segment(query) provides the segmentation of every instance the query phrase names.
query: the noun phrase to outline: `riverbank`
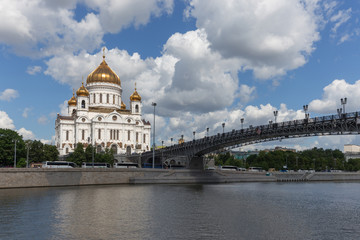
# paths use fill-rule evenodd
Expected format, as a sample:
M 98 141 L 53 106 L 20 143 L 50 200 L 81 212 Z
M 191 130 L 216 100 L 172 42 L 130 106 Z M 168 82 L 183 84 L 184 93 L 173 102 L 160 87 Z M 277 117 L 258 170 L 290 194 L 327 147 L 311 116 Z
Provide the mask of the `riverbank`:
M 41 187 L 70 186 L 95 185 L 126 184 L 180 184 L 203 183 L 222 183 L 245 182 L 277 182 L 310 181 L 360 181 L 360 173 L 347 172 L 325 173 L 282 173 L 276 172 L 269 175 L 264 172 L 247 172 L 225 171 L 216 170 L 212 171 L 190 170 L 186 169 L 180 170 L 158 169 L 59 169 L 0 169 L 0 188 L 18 188 Z

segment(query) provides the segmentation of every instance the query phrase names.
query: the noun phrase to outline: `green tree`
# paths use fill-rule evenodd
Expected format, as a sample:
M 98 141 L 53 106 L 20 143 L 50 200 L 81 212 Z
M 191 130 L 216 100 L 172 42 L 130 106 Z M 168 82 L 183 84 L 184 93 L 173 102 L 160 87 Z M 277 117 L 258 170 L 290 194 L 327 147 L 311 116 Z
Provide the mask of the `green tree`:
M 15 141 L 16 139 L 16 158 L 17 160 L 25 157 L 25 144 L 21 136 L 15 131 L 8 129 L 4 129 L 0 128 L 0 166 L 5 166 L 10 167 L 14 165 Z
M 92 162 L 93 147 L 90 143 L 86 148 L 85 150 L 85 154 L 86 162 Z
M 41 141 L 35 140 L 31 141 L 29 141 L 29 163 L 32 162 L 42 162 L 47 160 L 44 157 L 44 145 Z
M 75 163 L 79 166 L 80 166 L 83 164 L 81 163 L 86 161 L 86 159 L 85 153 L 84 150 L 83 145 L 84 144 L 78 143 L 73 153 L 71 153 L 67 159 L 67 160 Z
M 58 159 L 59 153 L 56 147 L 57 146 L 45 144 L 43 148 L 43 157 L 44 161 L 57 161 Z

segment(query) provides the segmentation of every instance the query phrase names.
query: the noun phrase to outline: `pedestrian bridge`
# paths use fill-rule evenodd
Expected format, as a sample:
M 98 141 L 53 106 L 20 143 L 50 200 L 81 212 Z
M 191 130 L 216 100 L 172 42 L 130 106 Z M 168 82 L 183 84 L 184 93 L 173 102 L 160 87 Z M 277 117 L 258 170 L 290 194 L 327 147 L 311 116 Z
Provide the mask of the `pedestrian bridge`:
M 360 112 L 353 112 L 351 113 L 325 116 L 275 123 L 270 123 L 266 125 L 254 126 L 250 126 L 245 129 L 240 129 L 202 138 L 166 147 L 155 151 L 155 164 L 162 164 L 165 160 L 179 157 L 186 158 L 188 167 L 202 165 L 199 161 L 206 154 L 229 148 L 233 148 L 253 144 L 270 141 L 303 137 L 358 134 L 360 133 Z M 143 163 L 152 163 L 153 152 L 149 151 L 142 154 L 141 158 Z

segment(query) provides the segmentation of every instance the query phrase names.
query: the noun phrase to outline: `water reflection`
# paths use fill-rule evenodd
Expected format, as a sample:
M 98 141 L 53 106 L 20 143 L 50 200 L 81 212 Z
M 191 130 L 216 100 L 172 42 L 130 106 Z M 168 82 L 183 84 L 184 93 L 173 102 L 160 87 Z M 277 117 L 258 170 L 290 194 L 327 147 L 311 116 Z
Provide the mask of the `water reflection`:
M 360 226 L 356 223 L 360 222 L 360 208 L 358 202 L 360 195 L 360 183 L 247 183 L 243 184 L 173 185 L 136 185 L 54 188 L 0 190 L 0 239 L 341 239 L 356 239 L 360 234 Z

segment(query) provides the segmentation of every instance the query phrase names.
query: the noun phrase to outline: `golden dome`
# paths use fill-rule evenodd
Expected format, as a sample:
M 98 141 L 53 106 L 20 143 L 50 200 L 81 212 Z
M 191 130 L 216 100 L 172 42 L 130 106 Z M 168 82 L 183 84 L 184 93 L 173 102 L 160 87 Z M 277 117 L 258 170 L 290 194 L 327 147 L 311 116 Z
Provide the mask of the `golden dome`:
M 103 82 L 116 84 L 120 86 L 121 86 L 121 82 L 119 77 L 118 76 L 108 65 L 105 60 L 105 55 L 103 55 L 103 60 L 101 64 L 91 73 L 88 75 L 86 83 L 88 84 L 93 83 L 105 83 Z
M 121 102 L 121 109 L 124 110 L 126 109 L 126 106 L 122 100 Z
M 87 96 L 85 97 L 89 96 L 89 92 L 84 86 L 82 81 L 82 86 L 76 91 L 76 95 L 79 96 Z
M 136 90 L 136 82 L 135 84 L 135 89 L 134 93 L 130 96 L 130 100 L 133 101 L 141 101 L 141 97 Z
M 76 106 L 77 102 L 75 96 L 74 90 L 73 89 L 73 94 L 72 98 L 68 101 L 68 105 L 71 106 Z

